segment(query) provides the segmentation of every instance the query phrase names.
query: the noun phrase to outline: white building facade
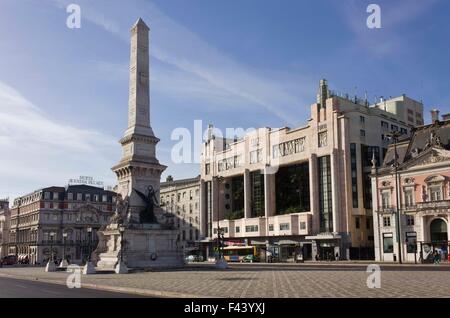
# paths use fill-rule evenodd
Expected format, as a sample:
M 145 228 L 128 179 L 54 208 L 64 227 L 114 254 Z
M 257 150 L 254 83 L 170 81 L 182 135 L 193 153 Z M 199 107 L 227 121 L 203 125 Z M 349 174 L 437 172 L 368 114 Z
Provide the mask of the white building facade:
M 367 101 L 340 96 L 329 91 L 326 80 L 321 80 L 316 103 L 311 106 L 311 116 L 306 126 L 295 128 L 261 128 L 247 134 L 240 140 L 231 140 L 215 137 L 211 128 L 202 149 L 200 190 L 201 230 L 214 247 L 218 227 L 223 228 L 225 240 L 257 246 L 260 259 L 264 260 L 269 253 L 281 261 L 291 261 L 301 255 L 303 259 L 350 259 L 373 258 L 373 230 L 370 174 L 371 170 L 370 158 L 374 155 L 382 159 L 389 143 L 387 135 L 391 130 L 399 130 L 406 136 L 414 125 L 423 123 L 423 105 L 405 96 L 382 101 L 377 105 L 368 105 Z
M 179 232 L 177 241 L 182 247 L 187 254 L 195 251 L 199 248 L 197 242 L 201 239 L 200 232 L 200 177 L 186 179 L 174 180 L 169 177 L 167 181 L 160 184 L 160 198 L 161 206 L 165 212 L 169 213 L 173 216 L 175 227 Z

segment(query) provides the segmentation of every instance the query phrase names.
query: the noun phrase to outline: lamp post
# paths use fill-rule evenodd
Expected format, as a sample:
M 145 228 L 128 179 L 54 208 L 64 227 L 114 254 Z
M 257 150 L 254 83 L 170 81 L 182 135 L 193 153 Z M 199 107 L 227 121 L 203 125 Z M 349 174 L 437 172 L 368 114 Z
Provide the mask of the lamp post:
M 59 266 L 61 268 L 66 268 L 68 267 L 68 263 L 66 259 L 66 240 L 68 235 L 67 232 L 63 232 L 63 258 Z
M 86 263 L 83 270 L 83 274 L 87 275 L 91 274 L 95 274 L 96 270 L 91 261 L 91 249 L 92 231 L 92 227 L 89 226 L 87 229 L 88 237 L 88 253 L 89 253 L 87 262 Z
M 128 273 L 128 269 L 126 265 L 123 261 L 124 242 L 123 235 L 124 237 L 125 227 L 124 225 L 120 225 L 118 228 L 120 235 L 120 244 L 119 259 L 115 269 L 115 272 L 118 274 L 124 274 Z
M 398 168 L 399 164 L 398 162 L 397 145 L 398 139 L 401 135 L 401 133 L 397 131 L 393 131 L 388 134 L 392 139 L 394 143 L 394 171 L 395 177 L 396 199 L 396 232 L 398 248 L 398 260 L 399 264 L 402 264 L 401 236 L 400 225 L 401 227 L 400 213 L 401 209 L 399 200 L 400 196 L 399 189 L 399 183 L 398 179 L 399 177 L 398 172 Z
M 53 245 L 53 241 L 55 233 L 54 232 L 50 232 L 49 237 L 50 235 L 50 259 L 49 259 L 45 269 L 46 272 L 51 272 L 56 271 L 56 267 L 54 262 Z

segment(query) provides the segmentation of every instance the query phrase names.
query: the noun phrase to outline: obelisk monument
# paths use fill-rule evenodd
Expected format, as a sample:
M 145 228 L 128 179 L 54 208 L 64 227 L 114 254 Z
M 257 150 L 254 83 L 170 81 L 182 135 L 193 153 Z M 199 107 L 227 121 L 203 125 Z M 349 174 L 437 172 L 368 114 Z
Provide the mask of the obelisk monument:
M 174 267 L 183 265 L 182 249 L 177 246 L 177 231 L 163 214 L 159 204 L 160 177 L 166 166 L 160 164 L 156 157 L 155 149 L 159 139 L 155 136 L 150 123 L 149 56 L 149 28 L 140 17 L 131 29 L 130 79 L 129 84 L 128 117 L 128 127 L 120 141 L 123 151 L 122 157 L 118 164 L 112 168 L 118 179 L 118 195 L 115 214 L 110 223 L 100 234 L 99 245 L 97 249 L 99 260 L 97 264 L 97 270 L 116 269 L 116 272 L 122 272 L 118 265 L 123 264 L 128 268 Z
M 147 193 L 150 184 L 155 191 L 159 190 L 160 178 L 161 174 L 166 167 L 160 164 L 156 157 L 155 148 L 159 140 L 154 134 L 150 124 L 150 103 L 149 80 L 149 28 L 140 17 L 132 27 L 131 33 L 130 77 L 129 86 L 128 115 L 128 127 L 120 141 L 123 149 L 122 160 L 111 169 L 116 173 L 118 180 L 118 191 L 123 198 L 130 196 L 130 214 L 132 219 L 136 221 L 139 219 L 139 215 L 142 205 L 137 194 L 133 189 L 137 189 L 143 193 Z

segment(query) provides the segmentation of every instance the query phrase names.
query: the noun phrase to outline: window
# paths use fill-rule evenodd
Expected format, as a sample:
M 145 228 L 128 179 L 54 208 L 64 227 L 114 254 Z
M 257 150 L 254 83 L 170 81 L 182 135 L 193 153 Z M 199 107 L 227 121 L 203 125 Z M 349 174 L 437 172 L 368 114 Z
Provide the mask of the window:
M 389 208 L 390 206 L 390 193 L 387 191 L 383 191 L 385 192 L 382 192 L 381 196 L 383 197 L 381 199 L 382 203 L 382 208 L 385 209 Z
M 54 192 L 53 195 L 53 200 L 59 200 L 59 193 L 58 192 Z
M 383 252 L 386 253 L 393 253 L 393 234 L 391 233 L 383 233 Z
M 258 225 L 249 225 L 245 227 L 245 231 L 248 232 L 257 232 L 258 230 Z
M 288 223 L 282 223 L 279 225 L 280 231 L 286 230 L 289 230 L 290 228 L 290 224 Z
M 402 135 L 407 135 L 408 134 L 408 130 L 405 128 L 400 128 L 400 131 Z
M 77 193 L 77 201 L 82 201 L 82 193 Z
M 360 229 L 360 218 L 359 217 L 355 217 L 355 227 L 356 229 Z
M 88 201 L 92 200 L 91 199 L 91 195 L 90 194 L 86 194 L 85 196 L 85 200 Z
M 416 232 L 407 232 L 406 235 L 406 241 L 407 249 L 407 253 L 416 253 L 417 251 L 417 236 Z
M 99 195 L 97 194 L 94 195 L 94 200 L 95 202 L 99 202 Z
M 394 131 L 398 131 L 399 130 L 398 126 L 392 124 L 391 126 L 391 130 Z
M 365 117 L 364 116 L 360 116 L 360 123 L 363 124 L 365 123 Z
M 405 205 L 406 207 L 410 207 L 414 205 L 413 194 L 413 190 L 411 189 L 406 189 L 404 193 L 405 197 Z
M 107 195 L 103 195 L 102 198 L 102 202 L 107 202 Z
M 73 200 L 73 193 L 68 193 L 68 200 Z
M 406 224 L 409 226 L 414 226 L 415 222 L 414 221 L 414 216 L 412 215 L 406 215 Z
M 240 233 L 240 227 L 238 226 L 235 227 L 235 232 L 238 233 Z
M 383 121 L 381 121 L 381 127 L 384 129 L 388 129 L 389 128 L 389 124 L 387 122 Z
M 387 216 L 383 217 L 383 226 L 386 227 L 390 227 L 391 225 L 391 218 L 390 216 Z
M 262 160 L 262 151 L 263 150 L 259 149 L 250 152 L 250 164 L 255 164 L 253 163 L 261 162 Z
M 368 216 L 366 219 L 366 229 L 369 230 L 370 230 L 371 226 L 371 220 Z
M 360 129 L 362 130 L 360 130 L 360 135 L 361 137 L 365 137 L 366 135 L 365 130 Z
M 205 174 L 208 175 L 210 174 L 210 164 L 209 163 L 205 165 Z
M 45 192 L 44 194 L 44 198 L 45 200 L 49 200 L 50 198 L 50 192 Z
M 331 160 L 329 155 L 327 156 L 319 157 L 318 160 L 319 189 L 319 209 L 320 231 L 323 232 L 333 232 L 333 225 L 332 202 L 332 194 L 331 171 Z
M 442 190 L 440 186 L 434 186 L 429 188 L 430 190 L 430 197 L 431 201 L 438 201 L 442 200 Z
M 269 231 L 274 231 L 274 225 L 273 224 L 269 224 Z
M 306 228 L 306 222 L 300 222 L 300 230 L 305 230 Z
M 323 132 L 320 132 L 318 135 L 319 147 L 323 147 L 327 146 L 327 131 Z
M 276 201 L 276 215 L 310 211 L 310 198 L 309 175 L 309 162 L 280 167 L 275 175 Z
M 350 145 L 351 166 L 351 170 L 352 190 L 352 198 L 353 208 L 358 208 L 358 198 L 357 177 L 357 167 L 356 148 L 356 144 L 352 143 Z

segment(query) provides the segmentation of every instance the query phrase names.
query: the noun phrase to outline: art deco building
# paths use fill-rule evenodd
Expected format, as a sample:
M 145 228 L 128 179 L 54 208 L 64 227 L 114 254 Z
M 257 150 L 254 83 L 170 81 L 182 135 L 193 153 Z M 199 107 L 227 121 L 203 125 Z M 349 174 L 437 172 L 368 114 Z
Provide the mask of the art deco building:
M 175 227 L 179 230 L 178 241 L 187 253 L 191 250 L 195 250 L 198 246 L 194 243 L 200 239 L 200 195 L 199 191 L 200 187 L 200 177 L 192 178 L 188 179 L 174 180 L 169 176 L 166 181 L 161 183 L 160 188 L 160 200 L 162 208 L 167 212 L 171 213 L 174 217 Z
M 51 250 L 55 259 L 62 259 L 64 252 L 72 263 L 81 263 L 89 255 L 89 249 L 93 249 L 97 244 L 97 238 L 96 231 L 109 220 L 114 209 L 116 194 L 97 187 L 85 185 L 71 185 L 66 187 L 55 186 L 41 189 L 15 199 L 11 208 L 10 233 L 8 245 L 8 254 L 16 254 L 20 260 L 27 258 L 31 264 L 37 263 L 42 264 L 51 257 Z
M 280 260 L 292 260 L 301 253 L 305 259 L 328 258 L 337 255 L 344 259 L 373 258 L 374 237 L 372 216 L 371 165 L 370 161 L 373 155 L 381 161 L 384 157 L 389 144 L 388 132 L 396 130 L 407 136 L 413 126 L 423 124 L 423 105 L 403 95 L 371 105 L 365 100 L 339 95 L 329 90 L 326 80 L 321 80 L 317 100 L 310 108 L 310 118 L 305 126 L 294 128 L 261 128 L 247 134 L 242 139 L 232 140 L 216 137 L 211 126 L 202 148 L 201 161 L 201 230 L 210 241 L 209 255 L 216 239 L 218 226 L 224 229 L 226 240 L 258 246 L 261 259 L 265 258 L 268 250 Z
M 432 124 L 417 127 L 413 130 L 411 138 L 401 140 L 394 146 L 389 147 L 382 166 L 378 168 L 374 167 L 372 177 L 372 191 L 374 200 L 375 254 L 376 260 L 383 261 L 398 261 L 399 257 L 405 262 L 428 261 L 434 251 L 439 251 L 443 259 L 447 259 L 449 243 L 448 234 L 450 230 L 450 115 L 443 116 L 441 121 L 438 117 L 438 111 L 432 110 Z M 397 166 L 397 179 L 395 172 L 395 166 Z
M 7 245 L 9 237 L 9 224 L 10 220 L 9 203 L 9 199 L 0 199 L 0 257 L 3 257 L 8 255 L 8 250 Z

